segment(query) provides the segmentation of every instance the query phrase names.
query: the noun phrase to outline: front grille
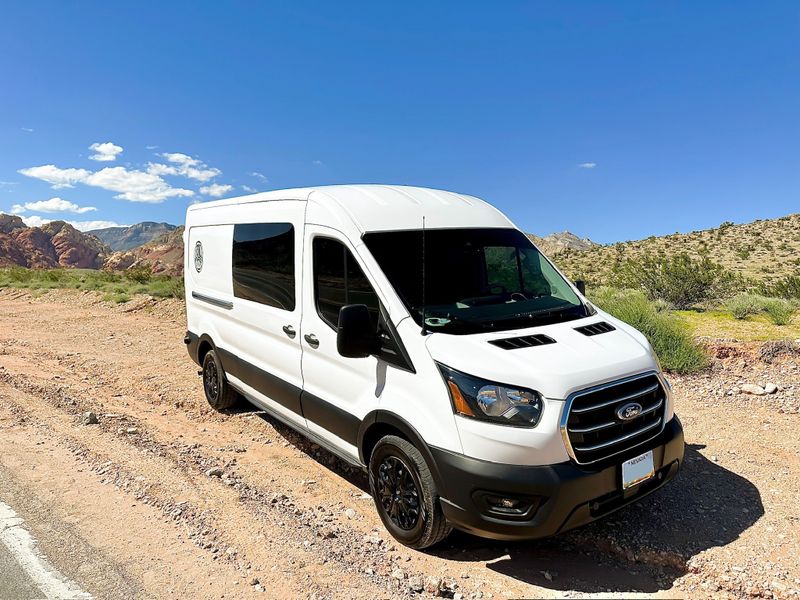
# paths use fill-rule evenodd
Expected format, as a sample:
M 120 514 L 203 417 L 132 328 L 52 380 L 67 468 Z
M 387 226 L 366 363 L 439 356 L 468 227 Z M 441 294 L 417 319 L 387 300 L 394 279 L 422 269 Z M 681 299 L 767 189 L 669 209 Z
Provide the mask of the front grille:
M 490 340 L 489 343 L 507 350 L 532 347 L 557 343 L 554 339 L 546 335 L 540 334 L 526 336 L 513 338 L 508 338 L 496 340 Z
M 667 399 L 666 393 L 658 376 L 654 372 L 579 392 L 569 397 L 566 408 L 567 412 L 566 424 L 561 427 L 573 459 L 580 464 L 594 463 L 627 450 L 651 439 L 660 433 L 663 428 Z M 633 404 L 637 405 L 642 409 L 638 414 L 624 421 L 618 413 L 621 408 Z

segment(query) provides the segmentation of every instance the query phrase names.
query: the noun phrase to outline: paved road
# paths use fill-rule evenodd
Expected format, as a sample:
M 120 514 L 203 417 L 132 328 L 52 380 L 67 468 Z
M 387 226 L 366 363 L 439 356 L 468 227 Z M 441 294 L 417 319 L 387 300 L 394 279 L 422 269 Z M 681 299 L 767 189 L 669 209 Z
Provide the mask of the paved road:
M 0 599 L 5 600 L 29 600 L 40 599 L 77 600 L 89 599 L 92 597 L 57 571 L 39 549 L 37 541 L 27 529 L 23 520 L 13 509 L 0 498 Z
M 46 597 L 20 566 L 15 558 L 4 544 L 0 544 L 0 597 L 4 600 L 32 600 Z

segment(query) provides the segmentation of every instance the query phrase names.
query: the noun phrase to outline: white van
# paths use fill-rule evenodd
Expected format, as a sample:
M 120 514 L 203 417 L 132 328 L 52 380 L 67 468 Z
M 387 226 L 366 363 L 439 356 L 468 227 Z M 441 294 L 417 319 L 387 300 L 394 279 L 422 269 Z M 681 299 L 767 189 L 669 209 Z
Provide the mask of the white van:
M 575 285 L 569 282 L 503 214 L 479 198 L 433 189 L 376 185 L 347 185 L 268 192 L 189 206 L 186 217 L 185 268 L 188 354 L 201 366 L 207 402 L 224 410 L 242 396 L 347 461 L 368 470 L 371 494 L 384 525 L 399 542 L 421 549 L 441 541 L 453 527 L 500 540 L 550 536 L 597 519 L 657 489 L 675 476 L 684 457 L 683 431 L 673 409 L 670 390 L 651 347 L 640 332 L 591 305 Z

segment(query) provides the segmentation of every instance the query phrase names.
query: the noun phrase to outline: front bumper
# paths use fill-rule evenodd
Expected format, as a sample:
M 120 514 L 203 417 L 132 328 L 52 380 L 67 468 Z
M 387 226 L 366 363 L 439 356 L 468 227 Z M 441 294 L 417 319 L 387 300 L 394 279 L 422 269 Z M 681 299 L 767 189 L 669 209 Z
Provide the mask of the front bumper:
M 651 493 L 665 484 L 677 474 L 684 457 L 684 436 L 680 421 L 674 416 L 657 438 L 616 457 L 614 463 L 595 470 L 580 467 L 570 462 L 547 466 L 527 466 L 507 465 L 483 461 L 434 447 L 430 448 L 442 483 L 441 504 L 446 518 L 455 527 L 480 536 L 503 540 L 528 539 L 547 537 L 580 526 L 604 516 Z M 624 492 L 621 488 L 620 462 L 652 449 L 656 476 Z M 498 515 L 486 507 L 486 494 L 499 497 L 519 498 L 523 506 L 530 503 L 530 510 L 518 515 Z

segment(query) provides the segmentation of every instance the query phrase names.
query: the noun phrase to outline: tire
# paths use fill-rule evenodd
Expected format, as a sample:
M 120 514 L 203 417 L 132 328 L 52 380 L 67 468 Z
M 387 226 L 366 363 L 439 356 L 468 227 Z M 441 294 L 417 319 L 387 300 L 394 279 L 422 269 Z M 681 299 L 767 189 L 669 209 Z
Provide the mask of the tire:
M 413 549 L 425 549 L 438 543 L 448 536 L 452 529 L 447 523 L 439 503 L 439 496 L 428 466 L 419 450 L 407 440 L 390 434 L 380 439 L 374 447 L 369 462 L 369 485 L 379 515 L 389 533 L 399 542 Z
M 239 400 L 239 395 L 228 383 L 221 363 L 214 350 L 209 350 L 204 357 L 202 369 L 203 387 L 206 399 L 211 407 L 218 411 L 226 410 L 234 406 Z

